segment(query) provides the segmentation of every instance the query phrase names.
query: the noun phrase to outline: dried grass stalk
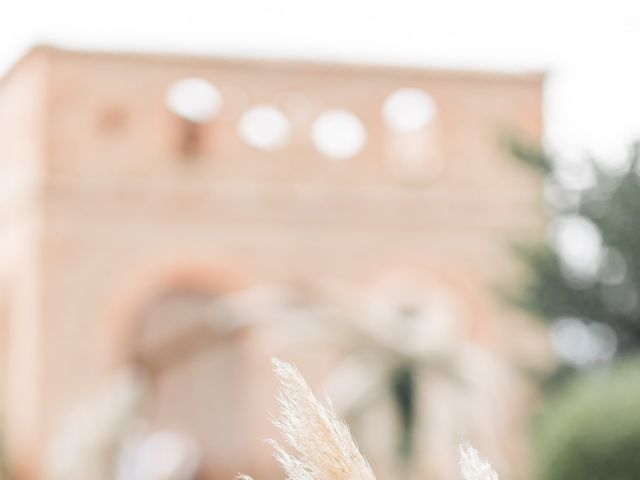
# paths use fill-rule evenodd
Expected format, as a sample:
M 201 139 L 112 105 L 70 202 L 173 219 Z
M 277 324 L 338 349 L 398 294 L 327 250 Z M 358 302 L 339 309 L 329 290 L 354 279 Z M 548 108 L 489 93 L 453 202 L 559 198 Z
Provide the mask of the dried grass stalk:
M 376 480 L 368 463 L 358 449 L 345 423 L 339 419 L 329 401 L 324 404 L 317 400 L 298 371 L 291 365 L 276 359 L 272 359 L 273 368 L 281 386 L 278 398 L 280 406 L 280 417 L 273 421 L 282 433 L 290 447 L 290 451 L 285 450 L 275 440 L 269 440 L 275 451 L 275 455 L 290 480 Z M 476 450 L 468 444 L 460 444 L 460 464 L 461 480 L 498 480 L 498 476 L 489 463 L 481 458 Z M 248 475 L 239 475 L 237 480 L 253 480 Z
M 276 441 L 271 441 L 274 448 L 276 457 L 290 480 L 376 480 L 372 470 L 358 449 L 345 423 L 339 419 L 330 403 L 323 404 L 317 400 L 301 375 L 292 365 L 273 358 L 273 368 L 281 386 L 278 398 L 281 410 L 279 418 L 274 421 L 291 447 L 290 451 L 285 450 Z
M 476 450 L 469 444 L 464 443 L 460 445 L 460 458 L 459 463 L 462 479 L 463 480 L 498 480 L 498 476 L 489 463 L 481 458 Z

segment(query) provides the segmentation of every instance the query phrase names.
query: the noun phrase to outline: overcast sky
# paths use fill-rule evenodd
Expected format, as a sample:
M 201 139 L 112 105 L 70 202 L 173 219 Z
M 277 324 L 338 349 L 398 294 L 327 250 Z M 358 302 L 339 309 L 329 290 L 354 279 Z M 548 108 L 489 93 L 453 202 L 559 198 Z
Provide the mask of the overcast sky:
M 413 0 L 376 1 L 372 0 L 207 0 L 164 1 L 160 0 L 0 0 L 0 71 L 4 71 L 33 43 L 49 43 L 74 48 L 189 52 L 219 55 L 321 59 L 447 67 L 516 70 L 544 69 L 549 72 L 546 105 L 547 134 L 551 145 L 570 156 L 585 150 L 614 157 L 621 153 L 630 139 L 640 135 L 640 0 Z

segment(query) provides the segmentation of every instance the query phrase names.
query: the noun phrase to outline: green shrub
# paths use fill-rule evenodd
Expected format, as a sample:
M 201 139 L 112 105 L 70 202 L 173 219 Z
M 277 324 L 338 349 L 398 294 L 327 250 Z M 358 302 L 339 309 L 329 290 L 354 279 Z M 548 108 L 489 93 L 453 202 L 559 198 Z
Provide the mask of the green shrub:
M 601 369 L 577 378 L 554 393 L 544 405 L 536 421 L 534 431 L 534 447 L 539 480 L 636 480 L 640 478 L 640 357 L 622 361 L 615 366 Z

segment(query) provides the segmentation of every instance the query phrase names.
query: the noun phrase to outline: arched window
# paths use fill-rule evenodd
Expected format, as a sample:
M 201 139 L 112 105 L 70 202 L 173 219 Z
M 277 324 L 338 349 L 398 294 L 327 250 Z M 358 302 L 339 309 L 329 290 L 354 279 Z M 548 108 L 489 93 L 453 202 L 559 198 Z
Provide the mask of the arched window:
M 202 125 L 212 121 L 218 114 L 222 106 L 222 96 L 218 88 L 210 82 L 201 78 L 183 78 L 170 85 L 167 91 L 165 99 L 167 107 L 180 121 L 179 149 L 183 155 L 191 156 L 200 152 L 202 140 Z
M 382 117 L 387 128 L 385 144 L 391 168 L 399 177 L 408 181 L 418 181 L 429 180 L 439 173 L 442 167 L 441 151 L 439 129 L 439 110 L 435 98 L 422 89 L 406 87 L 398 89 L 390 93 L 382 107 Z
M 321 114 L 315 121 L 312 128 L 312 140 L 316 149 L 329 158 L 338 161 L 345 160 L 359 154 L 366 144 L 367 136 L 366 130 L 360 119 L 354 114 L 347 110 L 339 109 L 327 111 Z

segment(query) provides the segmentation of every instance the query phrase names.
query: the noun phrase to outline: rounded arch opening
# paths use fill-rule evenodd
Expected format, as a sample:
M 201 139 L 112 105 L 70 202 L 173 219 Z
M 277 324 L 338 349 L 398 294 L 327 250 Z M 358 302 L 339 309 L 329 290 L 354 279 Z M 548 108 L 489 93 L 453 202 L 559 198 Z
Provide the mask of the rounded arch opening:
M 248 353 L 248 329 L 230 322 L 231 318 L 220 306 L 220 300 L 248 285 L 246 277 L 236 270 L 220 265 L 208 265 L 201 261 L 190 264 L 177 262 L 156 268 L 142 269 L 120 305 L 112 311 L 113 324 L 112 336 L 121 345 L 113 344 L 114 353 L 122 358 L 118 363 L 133 365 L 145 381 L 144 405 L 141 414 L 145 425 L 143 435 L 133 448 L 145 450 L 156 444 L 155 438 L 185 440 L 187 446 L 194 446 L 202 478 L 225 478 L 246 467 L 245 457 L 251 457 L 248 448 L 254 448 L 249 430 L 250 426 L 241 413 L 245 411 L 247 377 L 251 374 Z
M 244 329 L 235 327 L 226 314 L 216 304 L 221 295 L 193 286 L 174 286 L 151 298 L 140 312 L 133 340 L 134 357 L 138 365 L 142 366 L 150 379 L 150 400 L 146 414 L 151 428 L 155 431 L 175 432 L 190 439 L 200 449 L 201 457 L 208 462 L 201 467 L 214 475 L 230 472 L 242 466 L 241 453 L 248 438 L 247 427 L 243 419 L 241 406 L 246 393 L 243 389 L 246 372 L 243 342 Z

